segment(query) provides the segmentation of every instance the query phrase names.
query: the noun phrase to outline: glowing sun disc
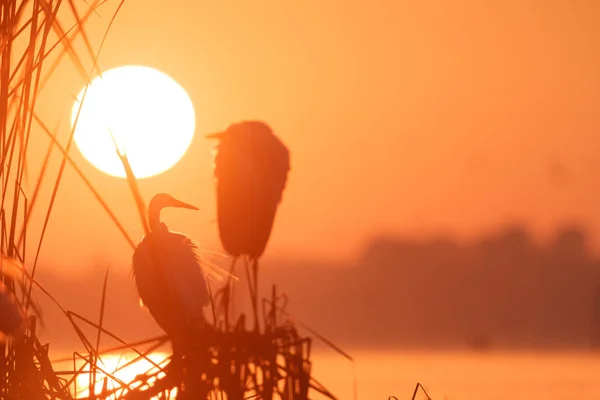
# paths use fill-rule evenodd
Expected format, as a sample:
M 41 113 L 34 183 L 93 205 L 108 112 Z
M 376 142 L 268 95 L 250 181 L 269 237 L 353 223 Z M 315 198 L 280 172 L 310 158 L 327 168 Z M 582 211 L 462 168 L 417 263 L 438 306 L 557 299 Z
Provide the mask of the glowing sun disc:
M 136 178 L 146 178 L 163 172 L 174 166 L 184 155 L 192 141 L 195 128 L 195 114 L 192 102 L 185 90 L 169 76 L 152 68 L 141 66 L 125 66 L 106 71 L 89 84 L 81 107 L 85 88 L 81 90 L 72 108 L 71 121 L 72 127 L 79 112 L 74 138 L 76 145 L 86 160 L 90 162 L 93 166 L 109 175 L 125 178 L 126 173 L 115 148 L 115 144 L 127 157 Z

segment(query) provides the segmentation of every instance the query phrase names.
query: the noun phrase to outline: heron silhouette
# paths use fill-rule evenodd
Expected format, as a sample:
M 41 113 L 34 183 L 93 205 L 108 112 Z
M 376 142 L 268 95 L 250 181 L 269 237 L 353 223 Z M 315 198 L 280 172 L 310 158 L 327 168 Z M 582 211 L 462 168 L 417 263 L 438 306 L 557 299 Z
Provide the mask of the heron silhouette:
M 174 359 L 181 356 L 188 339 L 196 338 L 194 334 L 207 327 L 204 315 L 204 307 L 210 304 L 210 296 L 205 275 L 197 251 L 197 247 L 191 238 L 184 234 L 170 231 L 165 224 L 160 221 L 160 211 L 167 206 L 197 210 L 196 207 L 180 201 L 165 193 L 159 193 L 152 198 L 149 204 L 149 221 L 150 231 L 137 246 L 132 257 L 132 269 L 136 287 L 141 300 L 160 327 L 165 331 L 172 343 Z
M 247 265 L 252 265 L 253 286 L 250 282 L 250 272 L 248 275 L 254 315 L 255 329 L 258 329 L 257 301 L 258 291 L 258 260 L 263 254 L 271 234 L 277 210 L 282 198 L 290 168 L 290 159 L 289 150 L 273 132 L 270 126 L 261 121 L 243 121 L 230 125 L 225 131 L 207 135 L 208 138 L 214 138 L 219 140 L 214 161 L 214 174 L 216 181 L 217 203 L 217 215 L 220 239 L 226 252 L 233 256 L 230 273 L 233 273 L 236 260 L 240 257 L 247 257 Z M 227 319 L 230 285 L 226 290 L 226 309 L 225 314 Z

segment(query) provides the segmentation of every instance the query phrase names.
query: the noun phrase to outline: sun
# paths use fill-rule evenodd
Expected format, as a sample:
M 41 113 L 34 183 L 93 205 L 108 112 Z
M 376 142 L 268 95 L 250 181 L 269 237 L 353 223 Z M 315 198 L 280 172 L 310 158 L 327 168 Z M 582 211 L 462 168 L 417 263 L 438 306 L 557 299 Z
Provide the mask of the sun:
M 191 99 L 183 88 L 171 77 L 153 68 L 142 66 L 123 66 L 106 71 L 91 81 L 79 94 L 73 106 L 71 116 L 71 128 L 77 122 L 74 134 L 74 141 L 85 159 L 98 169 L 109 175 L 122 178 L 127 176 L 116 149 L 127 157 L 136 178 L 147 178 L 161 173 L 173 167 L 185 154 L 193 138 L 195 127 L 195 112 Z

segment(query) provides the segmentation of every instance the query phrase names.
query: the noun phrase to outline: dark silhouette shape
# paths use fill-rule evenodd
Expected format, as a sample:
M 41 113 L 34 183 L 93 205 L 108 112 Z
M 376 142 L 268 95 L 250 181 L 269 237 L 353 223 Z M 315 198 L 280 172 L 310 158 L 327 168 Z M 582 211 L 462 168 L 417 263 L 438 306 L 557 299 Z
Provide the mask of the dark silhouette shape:
M 472 347 L 474 336 L 482 334 L 495 350 L 510 347 L 533 348 L 585 348 L 589 346 L 594 303 L 600 275 L 600 259 L 586 248 L 586 232 L 576 226 L 558 231 L 554 239 L 544 243 L 538 242 L 527 229 L 519 225 L 508 225 L 474 241 L 459 242 L 451 236 L 445 238 L 438 236 L 421 240 L 388 236 L 374 237 L 364 249 L 354 268 L 342 268 L 305 262 L 293 264 L 278 262 L 275 269 L 266 263 L 261 280 L 266 283 L 273 282 L 293 300 L 293 316 L 314 326 L 328 326 L 327 335 L 335 336 L 340 346 L 378 347 L 408 347 L 459 348 Z M 596 333 L 600 338 L 600 317 L 596 317 Z
M 174 355 L 179 355 L 187 336 L 198 329 L 204 328 L 206 323 L 202 309 L 211 302 L 204 274 L 196 250 L 196 245 L 189 237 L 181 233 L 169 231 L 166 225 L 160 222 L 160 211 L 166 207 L 177 207 L 198 210 L 193 206 L 182 202 L 164 193 L 154 195 L 149 205 L 149 213 L 150 233 L 144 237 L 135 250 L 132 261 L 134 278 L 139 296 L 157 323 L 171 339 Z
M 551 244 L 552 254 L 555 260 L 560 262 L 564 262 L 567 260 L 572 263 L 579 263 L 589 258 L 587 240 L 584 229 L 574 226 L 569 226 L 559 229 L 556 233 Z
M 255 327 L 258 323 L 256 307 L 258 259 L 262 256 L 270 236 L 278 206 L 281 201 L 290 168 L 290 158 L 288 149 L 274 134 L 268 125 L 260 121 L 244 121 L 231 125 L 224 131 L 206 136 L 219 139 L 214 162 L 214 173 L 217 183 L 217 210 L 220 239 L 226 252 L 234 257 L 231 273 L 238 257 L 246 256 L 252 265 L 254 286 L 250 288 L 255 317 Z M 228 309 L 229 297 L 227 292 L 225 305 Z
M 2 282 L 0 282 L 0 340 L 2 335 L 13 336 L 22 330 L 25 324 L 25 314 L 22 308 L 18 305 L 13 296 Z
M 275 136 L 269 126 L 260 121 L 245 121 L 230 126 L 226 131 L 208 136 L 219 139 L 215 160 L 214 173 L 217 183 L 217 208 L 220 237 L 225 250 L 235 258 L 246 254 L 252 259 L 257 259 L 262 256 L 271 233 L 277 208 L 281 200 L 290 167 L 289 152 L 285 145 Z

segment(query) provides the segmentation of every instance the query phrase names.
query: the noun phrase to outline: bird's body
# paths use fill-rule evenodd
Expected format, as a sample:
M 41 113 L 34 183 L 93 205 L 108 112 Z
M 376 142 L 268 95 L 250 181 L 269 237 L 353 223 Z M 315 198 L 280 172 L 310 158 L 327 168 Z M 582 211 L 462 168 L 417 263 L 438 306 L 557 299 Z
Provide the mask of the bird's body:
M 167 195 L 159 194 L 154 197 L 150 204 L 150 232 L 144 237 L 135 250 L 132 260 L 133 274 L 138 293 L 142 301 L 158 324 L 172 340 L 174 349 L 190 330 L 202 328 L 205 324 L 203 308 L 211 303 L 206 280 L 196 250 L 196 246 L 191 238 L 181 233 L 171 232 L 159 219 L 160 210 L 166 206 L 196 208 L 180 202 Z
M 256 260 L 262 256 L 271 233 L 276 212 L 286 185 L 287 177 L 290 167 L 289 152 L 285 145 L 275 136 L 268 125 L 257 121 L 246 121 L 231 126 L 224 132 L 218 135 L 220 142 L 217 148 L 214 173 L 217 183 L 217 209 L 220 237 L 225 250 L 234 257 L 245 255 Z
M 159 325 L 168 333 L 181 328 L 186 325 L 203 320 L 203 308 L 208 305 L 210 300 L 204 276 L 196 252 L 196 246 L 188 236 L 180 233 L 168 231 L 166 228 L 158 232 L 152 232 L 144 237 L 133 256 L 133 272 L 140 297 L 145 306 L 149 309 Z M 152 268 L 144 267 L 153 263 L 152 245 L 157 249 L 156 253 L 160 261 Z M 161 283 L 162 288 L 152 289 L 157 282 Z M 174 313 L 181 315 L 175 318 Z

